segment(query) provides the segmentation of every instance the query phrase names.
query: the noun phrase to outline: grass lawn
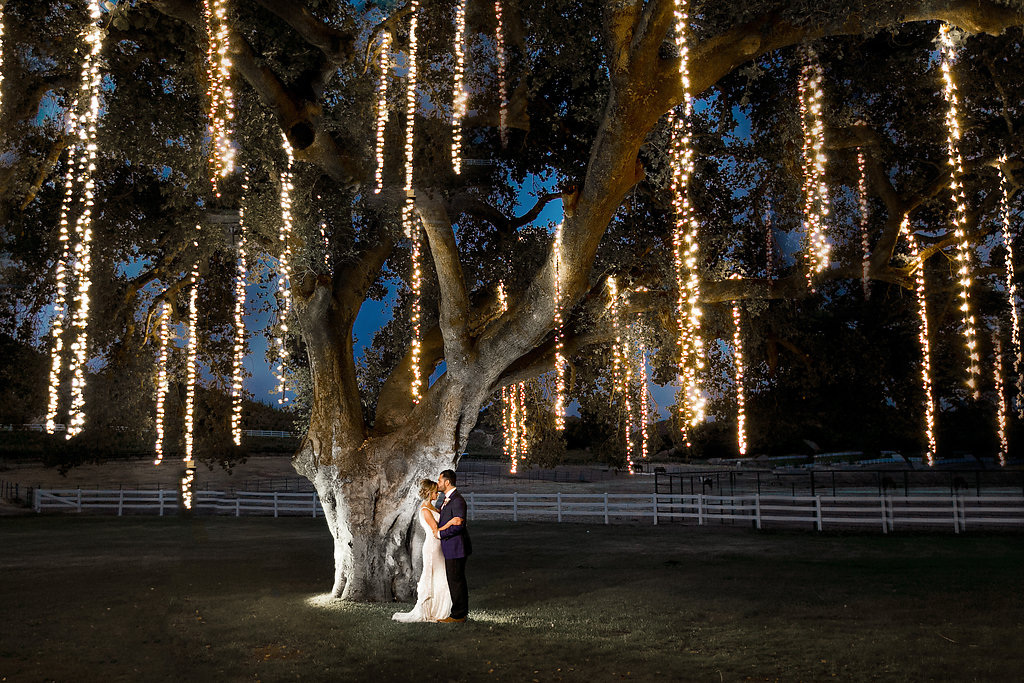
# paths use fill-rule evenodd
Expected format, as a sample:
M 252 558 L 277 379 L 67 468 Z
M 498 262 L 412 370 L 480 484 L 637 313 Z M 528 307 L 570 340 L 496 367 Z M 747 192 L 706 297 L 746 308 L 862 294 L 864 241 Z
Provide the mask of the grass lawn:
M 466 625 L 396 624 L 389 616 L 408 605 L 345 605 L 322 598 L 332 575 L 332 549 L 323 520 L 206 518 L 183 519 L 50 516 L 0 518 L 0 680 L 9 681 L 384 681 L 537 681 L 938 680 L 1018 681 L 1024 679 L 1024 539 L 1019 535 L 824 535 L 674 527 L 474 523 L 475 554 L 468 566 L 472 619 Z

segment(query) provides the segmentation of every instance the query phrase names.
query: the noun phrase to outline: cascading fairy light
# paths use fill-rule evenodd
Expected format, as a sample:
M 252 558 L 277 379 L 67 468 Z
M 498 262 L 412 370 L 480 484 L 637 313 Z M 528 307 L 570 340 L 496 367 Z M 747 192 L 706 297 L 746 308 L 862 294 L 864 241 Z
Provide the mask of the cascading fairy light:
M 766 207 L 764 219 L 765 229 L 765 242 L 766 276 L 769 281 L 774 280 L 774 248 L 773 231 L 771 219 L 771 209 L 770 205 Z
M 638 346 L 638 351 L 640 366 L 638 374 L 640 382 L 639 407 L 640 429 L 640 439 L 641 459 L 648 458 L 650 448 L 648 426 L 650 399 L 648 384 L 648 363 L 645 345 L 642 340 Z M 640 320 L 638 315 L 638 330 Z
M 59 393 L 64 341 L 63 336 L 67 297 L 67 273 L 71 266 L 71 237 L 69 229 L 70 207 L 74 197 L 75 175 L 75 160 L 79 153 L 85 151 L 83 146 L 73 145 L 69 152 L 68 166 L 65 177 L 59 228 L 59 240 L 62 246 L 61 256 L 56 265 L 56 292 L 54 304 L 54 314 L 51 331 L 52 340 L 46 432 L 54 434 L 59 405 Z M 78 100 L 76 97 L 68 111 L 70 128 L 74 130 L 77 126 L 77 113 Z M 80 166 L 84 167 L 84 160 Z
M 411 345 L 411 360 L 412 378 L 410 390 L 414 403 L 418 403 L 422 396 L 423 381 L 420 362 L 422 348 L 421 331 L 421 300 L 422 278 L 420 261 L 422 248 L 421 243 L 421 228 L 415 216 L 414 207 L 415 198 L 413 186 L 414 174 L 414 151 L 417 75 L 417 29 L 419 9 L 418 0 L 413 0 L 410 4 L 411 12 L 406 90 L 405 176 L 405 188 L 406 198 L 402 210 L 402 223 L 405 236 L 411 241 L 411 288 L 412 292 L 411 319 L 413 334 Z
M 97 147 L 96 136 L 99 117 L 101 79 L 99 58 L 103 43 L 103 35 L 99 23 L 102 15 L 99 0 L 90 2 L 90 25 L 85 39 L 90 49 L 82 73 L 81 96 L 85 97 L 88 105 L 85 115 L 78 123 L 78 143 L 81 148 L 78 181 L 84 186 L 80 201 L 83 207 L 75 223 L 76 244 L 74 248 L 75 259 L 73 269 L 77 282 L 76 306 L 72 319 L 72 327 L 77 337 L 71 345 L 70 371 L 71 375 L 71 401 L 66 436 L 69 440 L 83 431 L 85 420 L 85 366 L 87 358 L 88 338 L 87 332 L 90 308 L 92 233 L 92 218 L 95 196 L 95 181 L 92 175 L 96 168 Z
M 673 262 L 678 296 L 677 303 L 677 325 L 679 353 L 679 367 L 683 401 L 680 423 L 685 444 L 690 447 L 689 429 L 703 421 L 705 400 L 700 391 L 699 375 L 704 366 L 704 353 L 701 335 L 700 281 L 697 268 L 698 250 L 697 236 L 698 224 L 688 196 L 688 185 L 694 169 L 690 122 L 693 106 L 689 75 L 689 52 L 687 42 L 688 18 L 688 0 L 676 0 L 674 13 L 675 21 L 675 39 L 680 61 L 679 70 L 683 95 L 682 112 L 672 109 L 669 115 L 672 176 L 671 183 L 675 221 L 673 232 Z
M 285 368 L 288 357 L 286 340 L 288 331 L 288 320 L 291 310 L 290 276 L 291 246 L 291 236 L 293 224 L 291 192 L 293 188 L 293 179 L 292 168 L 294 161 L 293 151 L 286 135 L 282 134 L 282 145 L 287 157 L 287 169 L 280 174 L 280 204 L 282 217 L 278 238 L 280 250 L 278 260 L 278 293 L 280 304 L 279 316 L 280 328 L 276 341 L 278 349 L 278 364 L 275 370 L 277 382 L 278 404 L 287 404 Z
M 737 437 L 738 451 L 741 456 L 745 455 L 747 451 L 745 401 L 744 372 L 745 368 L 744 363 L 741 322 L 741 312 L 739 303 L 734 301 L 732 305 L 733 333 L 733 354 L 736 391 L 737 421 Z
M 1006 250 L 1005 265 L 1005 278 L 1008 301 L 1011 319 L 1011 350 L 1013 354 L 1014 374 L 1016 378 L 1019 409 L 1024 412 L 1024 402 L 1021 398 L 1024 381 L 1021 376 L 1022 356 L 1020 325 L 1017 303 L 1014 260 L 1009 202 L 1011 195 L 1010 180 L 1005 170 L 1007 159 L 1006 155 L 1000 155 L 999 162 L 1001 175 L 1000 184 L 1002 193 L 1000 203 L 1001 223 L 1003 244 Z
M 385 147 L 385 134 L 389 115 L 387 103 L 387 97 L 391 59 L 391 52 L 392 38 L 390 32 L 384 31 L 380 48 L 379 69 L 380 73 L 377 93 L 376 136 L 375 158 L 376 162 L 374 194 L 379 194 L 383 186 L 383 177 L 385 157 L 384 153 Z
M 632 437 L 633 425 L 633 414 L 631 398 L 632 372 L 622 340 L 620 313 L 620 305 L 616 277 L 608 277 L 608 284 L 610 301 L 609 305 L 614 339 L 613 350 L 613 382 L 616 393 L 621 394 L 626 415 L 624 431 L 627 467 L 632 474 L 633 441 Z
M 198 301 L 199 259 L 194 262 L 190 277 L 187 351 L 186 356 L 186 396 L 184 421 L 185 427 L 185 454 L 183 459 L 186 469 L 185 475 L 182 479 L 182 500 L 186 509 L 192 509 L 192 495 L 191 486 L 194 479 L 194 436 L 196 401 L 198 335 Z M 198 248 L 198 236 L 202 226 L 197 225 L 193 246 Z
M 806 275 L 809 287 L 813 288 L 813 277 L 828 266 L 830 248 L 825 238 L 825 221 L 830 211 L 825 173 L 823 98 L 821 85 L 823 74 L 821 66 L 813 49 L 808 48 L 798 84 L 800 117 L 803 136 L 804 207 L 804 221 L 807 243 L 805 258 L 807 265 Z
M 2 111 L 3 100 L 2 93 L 3 71 L 3 44 L 4 22 L 4 18 L 3 14 L 4 6 L 0 4 L 0 111 Z
M 161 311 L 158 326 L 159 347 L 158 356 L 158 367 L 155 416 L 156 436 L 155 448 L 156 458 L 153 465 L 160 465 L 163 459 L 163 450 L 165 441 L 165 403 L 169 387 L 168 366 L 169 347 L 170 343 L 169 326 L 170 308 L 165 301 L 161 307 Z
M 526 455 L 528 444 L 526 399 L 525 395 L 526 383 L 520 382 L 508 387 L 501 387 L 502 405 L 503 453 L 510 461 L 510 474 L 516 474 L 519 460 Z M 507 296 L 503 282 L 499 282 L 497 289 L 500 312 L 505 313 L 508 309 Z
M 457 0 L 456 7 L 454 47 L 455 51 L 455 61 L 453 91 L 452 119 L 452 166 L 455 174 L 461 174 L 462 156 L 462 124 L 467 110 L 467 94 L 463 85 L 465 61 L 466 7 L 466 0 Z
M 943 91 L 948 107 L 946 115 L 948 157 L 951 177 L 950 188 L 955 210 L 953 221 L 956 244 L 957 273 L 959 281 L 963 330 L 968 356 L 966 384 L 975 399 L 981 398 L 978 380 L 980 373 L 980 357 L 978 349 L 975 321 L 970 304 L 971 274 L 971 255 L 969 241 L 966 234 L 967 214 L 966 199 L 961 179 L 963 175 L 962 159 L 959 148 L 961 133 L 959 118 L 957 89 L 952 71 L 952 65 L 955 58 L 955 44 L 948 24 L 941 24 L 939 30 Z
M 499 95 L 499 134 L 502 147 L 508 147 L 508 127 L 507 123 L 508 113 L 508 101 L 506 75 L 506 60 L 502 0 L 495 0 L 495 7 L 496 29 L 495 38 Z
M 182 503 L 186 510 L 191 510 L 193 503 L 193 496 L 192 487 L 195 477 L 195 471 L 194 467 L 188 467 L 181 481 L 181 489 Z
M 229 54 L 230 48 L 229 29 L 227 19 L 227 0 L 203 0 L 204 23 L 207 37 L 207 66 L 208 86 L 207 95 L 209 100 L 208 125 L 211 148 L 210 161 L 211 170 L 210 179 L 215 196 L 220 197 L 219 180 L 230 174 L 234 168 L 234 149 L 231 143 L 231 122 L 234 117 L 234 98 L 230 83 L 231 60 Z
M 554 313 L 554 319 L 553 323 L 555 338 L 554 365 L 555 373 L 554 416 L 554 426 L 556 431 L 564 431 L 565 427 L 566 378 L 565 373 L 567 363 L 564 354 L 564 332 L 563 309 L 561 277 L 561 245 L 563 224 L 560 223 L 555 232 L 553 247 Z
M 868 229 L 869 212 L 864 154 L 862 150 L 858 150 L 858 200 L 860 212 L 861 245 L 862 253 L 862 287 L 866 301 L 870 296 L 870 253 Z
M 197 370 L 198 332 L 198 295 L 199 261 L 196 260 L 190 273 L 190 283 L 186 359 L 186 396 L 184 421 L 185 425 L 185 462 L 193 460 L 194 442 L 194 430 Z M 201 228 L 197 224 L 197 233 Z M 194 246 L 198 246 L 198 242 L 194 242 Z
M 239 209 L 239 241 L 234 291 L 235 297 L 233 314 L 234 332 L 231 396 L 232 408 L 230 424 L 233 441 L 237 447 L 241 445 L 242 427 L 243 362 L 246 349 L 246 332 L 244 320 L 246 297 L 246 288 L 247 268 L 245 252 L 246 247 L 245 203 L 249 188 L 249 179 L 246 173 L 242 187 L 243 191 L 242 202 Z
M 519 448 L 518 447 L 520 459 L 524 459 L 527 453 L 528 445 L 527 415 L 526 400 L 526 381 L 518 383 L 517 387 L 518 395 L 518 406 L 517 413 L 520 421 L 518 426 Z
M 924 262 L 920 261 L 920 252 L 917 240 L 910 229 L 909 217 L 905 215 L 900 226 L 901 233 L 907 238 L 910 250 L 911 262 L 915 264 L 915 287 L 919 319 L 919 342 L 921 349 L 921 376 L 925 398 L 925 434 L 928 447 L 925 460 L 929 466 L 934 465 L 936 449 L 935 428 L 935 404 L 932 380 L 927 305 L 927 300 Z
M 997 434 L 999 442 L 999 452 L 998 456 L 1000 466 L 1005 466 L 1008 450 L 1007 425 L 1007 405 L 1005 393 L 1002 353 L 1002 347 L 998 327 L 993 332 L 994 360 L 993 374 L 996 391 L 997 407 Z

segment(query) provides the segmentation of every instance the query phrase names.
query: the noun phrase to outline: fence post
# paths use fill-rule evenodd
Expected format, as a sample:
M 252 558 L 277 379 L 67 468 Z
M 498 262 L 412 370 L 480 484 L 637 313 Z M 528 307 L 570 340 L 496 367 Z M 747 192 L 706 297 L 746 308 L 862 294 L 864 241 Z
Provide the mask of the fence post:
M 317 512 L 316 509 L 317 499 L 317 495 L 315 492 L 311 494 L 311 498 L 312 516 L 315 520 Z
M 958 500 L 959 494 L 954 493 L 951 497 L 953 505 L 953 517 L 954 529 L 955 533 L 959 533 L 960 529 L 958 507 Z
M 279 514 L 278 507 L 278 492 L 274 490 L 274 517 L 277 518 Z
M 475 504 L 474 493 L 470 492 L 468 495 L 468 514 L 471 521 L 475 520 Z
M 557 516 L 557 520 L 560 524 L 562 521 L 562 515 L 561 496 L 561 492 L 556 492 Z
M 815 496 L 816 521 L 817 529 L 818 531 L 822 531 L 822 519 L 821 498 L 820 494 Z
M 236 493 L 235 504 L 235 514 L 236 518 L 241 516 L 240 515 L 240 498 L 238 498 Z
M 761 497 L 759 491 L 755 496 L 755 522 L 757 530 L 761 530 L 762 526 L 761 518 L 760 497 Z
M 658 498 L 657 493 L 652 494 L 653 516 L 653 524 L 658 526 Z
M 700 492 L 697 496 L 698 520 L 698 525 L 704 525 L 704 515 L 703 502 L 704 494 Z
M 118 516 L 123 516 L 124 490 L 119 488 L 119 490 Z
M 608 494 L 606 491 L 604 494 L 604 521 L 605 525 L 610 524 L 609 517 L 608 498 Z
M 887 512 L 886 501 L 884 495 L 879 497 L 881 507 L 882 527 L 883 533 L 888 533 L 888 527 Z
M 36 512 L 39 513 L 41 512 L 41 499 L 40 490 L 38 487 L 32 490 L 33 507 Z
M 82 509 L 82 491 L 80 486 L 77 491 L 77 512 L 81 513 Z

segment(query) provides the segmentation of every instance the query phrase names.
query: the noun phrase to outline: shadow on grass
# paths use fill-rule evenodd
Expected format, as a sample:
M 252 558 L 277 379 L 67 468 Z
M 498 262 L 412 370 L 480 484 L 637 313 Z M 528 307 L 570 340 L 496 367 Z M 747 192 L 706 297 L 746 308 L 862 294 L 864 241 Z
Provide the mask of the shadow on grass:
M 4 609 L 4 636 L 0 641 L 0 677 L 9 680 L 283 680 L 622 680 L 1019 680 L 1024 669 L 1019 643 L 1024 635 L 1024 602 L 1019 581 L 1024 552 L 1021 536 L 846 536 L 672 527 L 475 523 L 476 552 L 467 569 L 471 592 L 470 622 L 463 625 L 397 624 L 389 618 L 408 604 L 345 604 L 324 595 L 332 576 L 332 547 L 322 520 L 293 519 L 32 517 L 0 520 L 4 551 L 0 559 L 0 603 Z

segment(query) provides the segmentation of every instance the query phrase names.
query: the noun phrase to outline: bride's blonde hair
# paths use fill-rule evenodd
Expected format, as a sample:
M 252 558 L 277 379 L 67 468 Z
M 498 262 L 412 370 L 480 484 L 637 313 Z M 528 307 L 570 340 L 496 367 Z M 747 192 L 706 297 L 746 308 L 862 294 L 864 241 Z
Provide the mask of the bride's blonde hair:
M 422 479 L 419 488 L 419 497 L 425 501 L 429 500 L 437 490 L 437 483 L 429 479 Z

